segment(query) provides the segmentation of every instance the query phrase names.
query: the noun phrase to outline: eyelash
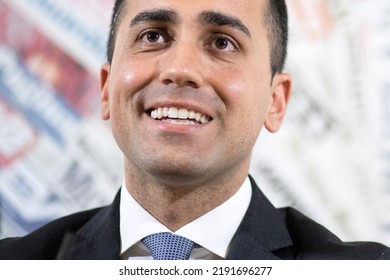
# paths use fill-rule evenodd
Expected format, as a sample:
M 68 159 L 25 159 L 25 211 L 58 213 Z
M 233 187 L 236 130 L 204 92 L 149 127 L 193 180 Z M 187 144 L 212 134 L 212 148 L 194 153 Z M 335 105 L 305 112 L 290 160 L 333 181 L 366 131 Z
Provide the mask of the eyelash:
M 137 39 L 139 41 L 145 43 L 157 43 L 155 42 L 144 41 L 147 36 L 152 34 L 154 33 L 158 35 L 160 39 L 161 37 L 164 39 L 164 43 L 171 41 L 173 41 L 173 37 L 172 39 L 167 32 L 161 29 L 148 29 L 140 34 Z
M 223 34 L 218 33 L 214 33 L 208 43 L 205 45 L 213 49 L 215 48 L 222 52 L 237 52 L 239 49 L 238 45 L 235 41 L 235 40 L 228 36 Z M 224 40 L 229 44 L 232 46 L 233 50 L 230 50 L 220 49 L 214 44 L 216 44 L 218 40 Z
M 240 49 L 237 43 L 229 36 L 223 34 L 217 33 L 213 33 L 210 40 L 206 41 L 205 46 L 211 50 L 217 52 L 236 52 Z M 166 45 L 174 41 L 174 39 L 165 30 L 161 29 L 148 29 L 143 32 L 138 36 L 137 41 L 138 41 L 144 44 L 148 44 L 159 45 L 161 44 Z M 216 46 L 217 40 L 225 40 L 227 43 L 227 49 L 231 45 L 233 49 L 231 50 L 221 49 Z M 154 33 L 159 36 L 156 42 L 154 42 L 148 41 L 147 36 L 148 36 Z M 162 42 L 157 42 L 161 37 L 164 41 Z

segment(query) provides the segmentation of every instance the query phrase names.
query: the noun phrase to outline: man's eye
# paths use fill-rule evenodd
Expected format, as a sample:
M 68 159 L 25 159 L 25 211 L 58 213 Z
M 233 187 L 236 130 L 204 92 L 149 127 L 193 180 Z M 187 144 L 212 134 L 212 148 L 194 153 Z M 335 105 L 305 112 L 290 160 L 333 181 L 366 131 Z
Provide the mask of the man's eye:
M 236 45 L 230 39 L 223 37 L 218 37 L 213 40 L 211 47 L 213 47 L 219 50 L 226 51 L 236 51 L 237 49 Z
M 140 35 L 140 41 L 142 41 L 146 43 L 164 43 L 168 42 L 168 36 L 160 31 L 148 31 Z
M 159 33 L 155 32 L 150 32 L 146 34 L 146 37 L 147 41 L 151 42 L 155 42 L 160 41 L 158 40 L 162 38 L 162 37 Z
M 218 38 L 215 42 L 215 46 L 219 49 L 226 49 L 229 45 L 229 41 L 227 39 L 221 38 L 219 40 Z

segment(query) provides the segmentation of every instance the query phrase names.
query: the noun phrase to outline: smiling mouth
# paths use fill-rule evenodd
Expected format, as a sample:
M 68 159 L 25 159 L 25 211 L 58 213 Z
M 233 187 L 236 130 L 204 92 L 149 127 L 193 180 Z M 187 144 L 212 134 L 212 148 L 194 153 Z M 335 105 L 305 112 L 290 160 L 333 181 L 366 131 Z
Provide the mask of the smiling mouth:
M 191 125 L 196 124 L 205 124 L 209 123 L 212 119 L 212 117 L 190 110 L 183 108 L 169 107 L 159 107 L 161 108 L 152 109 L 148 111 L 150 117 L 156 120 L 170 123 L 175 124 Z

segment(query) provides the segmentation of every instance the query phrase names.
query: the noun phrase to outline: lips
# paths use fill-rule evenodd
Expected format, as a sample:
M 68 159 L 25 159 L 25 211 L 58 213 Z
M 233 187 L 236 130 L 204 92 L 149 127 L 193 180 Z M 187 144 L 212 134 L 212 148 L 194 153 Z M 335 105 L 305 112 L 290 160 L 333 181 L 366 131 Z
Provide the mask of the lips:
M 184 108 L 168 107 L 161 107 L 150 110 L 150 117 L 156 120 L 177 124 L 183 124 L 187 125 L 192 124 L 205 124 L 211 121 L 212 119 L 210 116 L 202 114 L 198 112 Z

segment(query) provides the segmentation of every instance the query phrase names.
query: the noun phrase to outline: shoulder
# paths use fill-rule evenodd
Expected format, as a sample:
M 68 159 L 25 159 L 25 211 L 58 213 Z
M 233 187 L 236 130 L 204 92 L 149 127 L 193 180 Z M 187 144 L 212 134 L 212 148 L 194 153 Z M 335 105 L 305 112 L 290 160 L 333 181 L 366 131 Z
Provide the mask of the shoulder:
M 278 211 L 284 213 L 286 225 L 293 241 L 292 249 L 297 259 L 366 259 L 390 259 L 390 248 L 389 248 L 382 244 L 374 242 L 344 242 L 341 240 L 334 234 L 324 227 L 293 208 L 289 207 L 278 209 Z
M 0 239 L 0 259 L 54 259 L 62 242 L 64 235 L 68 232 L 74 232 L 80 229 L 84 225 L 101 210 L 106 207 L 102 207 L 69 215 L 53 221 L 31 233 L 23 237 Z
M 245 226 L 263 247 L 271 247 L 269 244 L 273 245 L 271 249 L 274 254 L 279 258 L 284 259 L 307 259 L 316 260 L 324 259 L 335 260 L 339 259 L 356 260 L 361 259 L 365 260 L 378 259 L 390 259 L 390 249 L 382 244 L 374 242 L 344 242 L 334 234 L 323 226 L 291 207 L 281 208 L 275 208 L 272 204 L 261 191 L 252 177 L 250 177 L 252 185 L 252 200 L 250 206 L 246 215 Z

